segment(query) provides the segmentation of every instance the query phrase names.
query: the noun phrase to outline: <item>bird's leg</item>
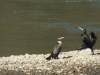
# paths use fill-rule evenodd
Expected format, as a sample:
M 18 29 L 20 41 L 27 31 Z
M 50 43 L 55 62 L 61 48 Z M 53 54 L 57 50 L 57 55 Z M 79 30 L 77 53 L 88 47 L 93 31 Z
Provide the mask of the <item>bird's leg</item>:
M 58 52 L 55 57 L 57 58 L 55 59 L 60 59 L 58 57 L 59 53 L 60 52 Z
M 58 59 L 58 55 L 56 53 L 54 59 Z
M 57 54 L 53 54 L 52 57 L 54 59 L 58 59 L 58 58 Z
M 54 54 L 54 59 L 56 59 L 56 54 Z
M 59 59 L 59 57 L 56 57 L 56 59 Z
M 94 55 L 94 52 L 92 48 L 91 51 L 92 55 Z

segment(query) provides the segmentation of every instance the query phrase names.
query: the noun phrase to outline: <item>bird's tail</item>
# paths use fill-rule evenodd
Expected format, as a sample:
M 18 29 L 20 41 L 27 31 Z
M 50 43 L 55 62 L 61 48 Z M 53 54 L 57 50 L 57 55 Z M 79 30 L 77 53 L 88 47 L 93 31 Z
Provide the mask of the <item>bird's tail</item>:
M 45 59 L 49 60 L 51 59 L 51 54 L 50 56 Z

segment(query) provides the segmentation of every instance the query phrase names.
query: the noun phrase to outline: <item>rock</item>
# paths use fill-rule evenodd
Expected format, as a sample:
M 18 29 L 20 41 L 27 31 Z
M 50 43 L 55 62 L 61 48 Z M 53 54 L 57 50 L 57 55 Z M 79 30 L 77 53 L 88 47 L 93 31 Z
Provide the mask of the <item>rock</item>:
M 79 55 L 91 55 L 91 49 L 89 48 L 85 49 L 84 49 L 79 52 Z

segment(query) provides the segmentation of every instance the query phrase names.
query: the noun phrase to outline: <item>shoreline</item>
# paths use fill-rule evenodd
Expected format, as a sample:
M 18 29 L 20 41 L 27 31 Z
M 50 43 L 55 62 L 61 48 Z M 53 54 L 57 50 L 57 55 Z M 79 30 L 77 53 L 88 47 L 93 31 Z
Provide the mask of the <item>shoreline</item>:
M 81 75 L 79 74 L 84 75 L 84 74 L 89 75 L 94 75 L 92 74 L 100 75 L 100 51 L 99 49 L 95 49 L 94 52 L 95 55 L 91 55 L 90 53 L 91 51 L 90 49 L 86 49 L 86 50 L 77 51 L 79 50 L 74 51 L 62 52 L 58 55 L 59 59 L 53 59 L 49 61 L 44 58 L 48 57 L 50 54 L 51 53 L 45 54 L 35 54 L 29 55 L 31 54 L 19 55 L 13 55 L 6 57 L 0 57 L 0 75 Z

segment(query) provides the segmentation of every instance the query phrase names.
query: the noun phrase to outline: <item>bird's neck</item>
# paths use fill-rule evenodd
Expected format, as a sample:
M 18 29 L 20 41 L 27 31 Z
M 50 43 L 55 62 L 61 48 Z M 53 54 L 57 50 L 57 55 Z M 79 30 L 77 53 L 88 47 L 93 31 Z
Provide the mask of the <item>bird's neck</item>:
M 62 42 L 61 41 L 57 41 L 57 43 L 62 44 Z

